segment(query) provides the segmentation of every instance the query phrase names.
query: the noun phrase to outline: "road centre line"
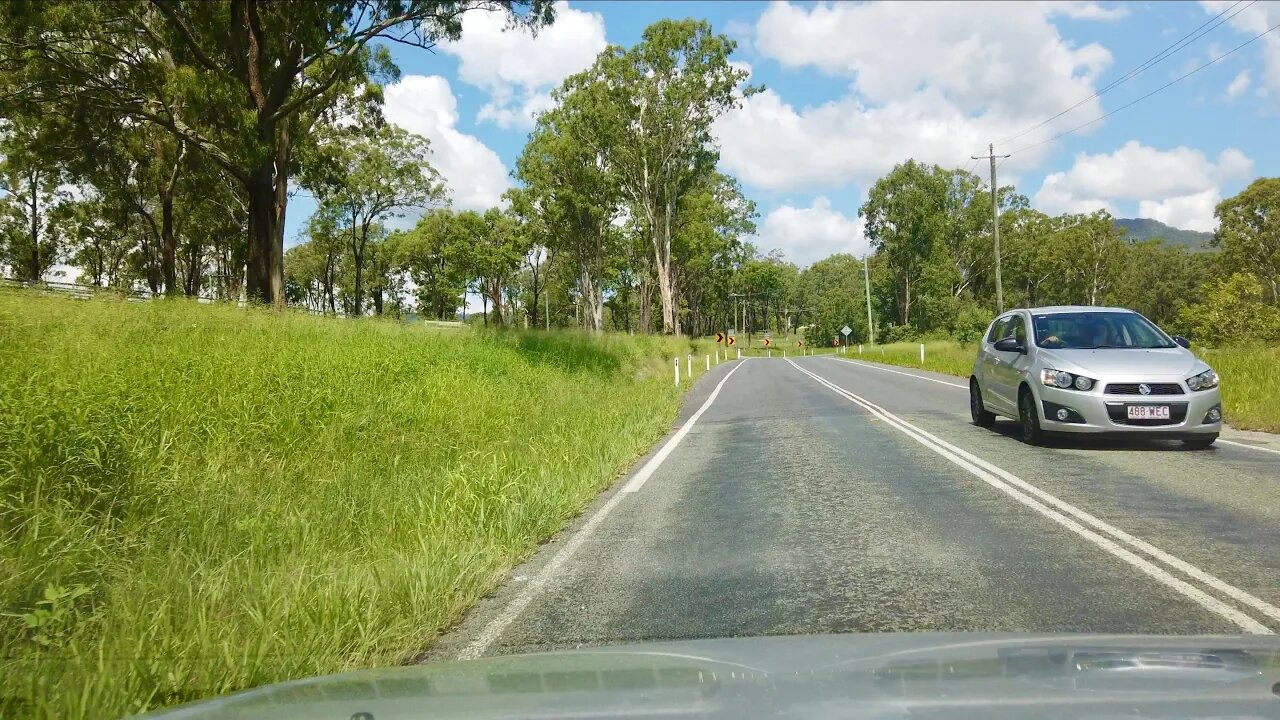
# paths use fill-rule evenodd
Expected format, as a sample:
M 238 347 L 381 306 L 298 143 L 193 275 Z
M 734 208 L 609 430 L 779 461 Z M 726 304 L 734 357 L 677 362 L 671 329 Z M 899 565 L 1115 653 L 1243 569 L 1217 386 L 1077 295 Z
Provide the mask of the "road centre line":
M 871 363 L 844 358 L 832 358 L 848 363 L 914 378 L 924 380 L 967 390 L 969 385 L 950 382 L 884 367 Z M 1229 440 L 1220 437 L 1216 442 L 1246 449 L 1257 450 L 1280 455 L 1280 449 L 1267 448 Z
M 1259 634 L 1272 634 L 1272 630 L 1252 617 L 1170 573 L 1119 544 L 1124 543 L 1246 605 L 1280 622 L 1280 609 L 1193 566 L 1079 509 L 974 455 L 931 434 L 788 360 L 795 368 L 824 386 L 863 408 L 911 438 L 1019 502 L 1068 529 L 1178 593 L 1230 621 L 1247 632 Z
M 478 636 L 458 654 L 457 660 L 470 660 L 480 657 L 501 635 L 554 577 L 604 519 L 625 496 L 638 490 L 660 466 L 714 401 L 727 381 L 750 358 L 745 358 L 720 381 L 704 403 L 620 491 L 616 493 L 577 530 L 542 569 L 529 581 L 519 595 L 485 626 Z
M 968 385 L 950 382 L 928 377 L 900 371 L 861 361 L 844 358 L 834 358 L 852 364 L 919 379 L 968 390 Z

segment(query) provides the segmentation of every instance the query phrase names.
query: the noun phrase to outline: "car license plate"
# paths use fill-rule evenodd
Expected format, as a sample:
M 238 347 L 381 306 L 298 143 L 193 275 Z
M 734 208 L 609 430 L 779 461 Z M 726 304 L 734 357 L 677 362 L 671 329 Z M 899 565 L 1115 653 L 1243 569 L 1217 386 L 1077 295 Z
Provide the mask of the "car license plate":
M 1170 406 L 1164 406 L 1131 405 L 1127 407 L 1127 417 L 1131 420 L 1165 420 L 1170 419 Z

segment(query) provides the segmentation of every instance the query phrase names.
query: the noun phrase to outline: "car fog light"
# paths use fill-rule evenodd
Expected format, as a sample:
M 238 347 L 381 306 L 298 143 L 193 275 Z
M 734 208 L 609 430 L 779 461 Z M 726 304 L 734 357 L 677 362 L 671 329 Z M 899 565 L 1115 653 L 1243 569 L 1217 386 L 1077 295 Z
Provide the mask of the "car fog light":
M 1070 412 L 1065 408 L 1061 408 L 1056 411 L 1057 420 L 1065 422 L 1070 416 Z
M 1219 408 L 1215 407 L 1209 411 L 1207 416 L 1210 422 L 1217 422 L 1221 420 L 1221 412 Z

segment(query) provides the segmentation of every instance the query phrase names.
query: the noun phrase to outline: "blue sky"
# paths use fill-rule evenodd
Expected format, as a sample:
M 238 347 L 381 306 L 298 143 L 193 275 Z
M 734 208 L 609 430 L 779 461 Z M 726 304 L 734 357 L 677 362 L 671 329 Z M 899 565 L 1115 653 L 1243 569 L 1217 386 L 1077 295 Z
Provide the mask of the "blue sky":
M 664 17 L 700 17 L 740 42 L 733 59 L 751 68 L 751 82 L 768 88 L 717 124 L 723 168 L 740 179 L 760 210 L 757 245 L 763 252 L 777 247 L 801 266 L 839 251 L 862 253 L 866 248 L 856 213 L 871 182 L 908 157 L 986 174 L 986 164 L 969 160 L 991 143 L 1016 135 L 1097 92 L 1198 28 L 1209 32 L 1132 78 L 1041 128 L 996 145 L 997 153 L 1017 151 L 1121 107 L 1280 23 L 1280 3 L 1220 2 L 1094 3 L 953 3 L 577 2 L 560 5 L 558 22 L 535 37 L 503 30 L 500 18 L 480 12 L 466 18 L 462 40 L 433 53 L 395 46 L 403 81 L 386 89 L 389 119 L 432 140 L 435 164 L 448 180 L 456 208 L 483 208 L 497 202 L 538 109 L 549 104 L 548 92 L 566 76 L 585 67 L 605 44 L 633 45 L 648 24 Z M 1276 129 L 1280 114 L 1280 33 L 1278 29 L 1179 83 L 1082 131 L 1020 151 L 1000 166 L 1001 184 L 1012 183 L 1046 213 L 1108 209 L 1122 217 L 1149 216 L 1185 229 L 1213 229 L 1212 206 L 1259 176 L 1276 175 L 1280 160 Z M 293 245 L 314 204 L 298 195 L 290 207 L 286 243 Z

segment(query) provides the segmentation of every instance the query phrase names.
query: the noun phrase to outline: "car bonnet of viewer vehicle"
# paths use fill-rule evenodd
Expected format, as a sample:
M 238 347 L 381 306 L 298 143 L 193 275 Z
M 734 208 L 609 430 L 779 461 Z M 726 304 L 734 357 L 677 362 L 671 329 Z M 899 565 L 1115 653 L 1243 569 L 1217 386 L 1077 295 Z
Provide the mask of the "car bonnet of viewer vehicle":
M 145 716 L 154 719 L 233 720 L 343 720 L 539 718 L 653 718 L 685 715 L 720 718 L 831 717 L 1043 718 L 1108 717 L 1280 717 L 1280 640 L 1273 636 L 1167 637 L 985 633 L 894 633 L 890 634 L 743 638 L 629 645 L 357 672 L 269 686 Z

